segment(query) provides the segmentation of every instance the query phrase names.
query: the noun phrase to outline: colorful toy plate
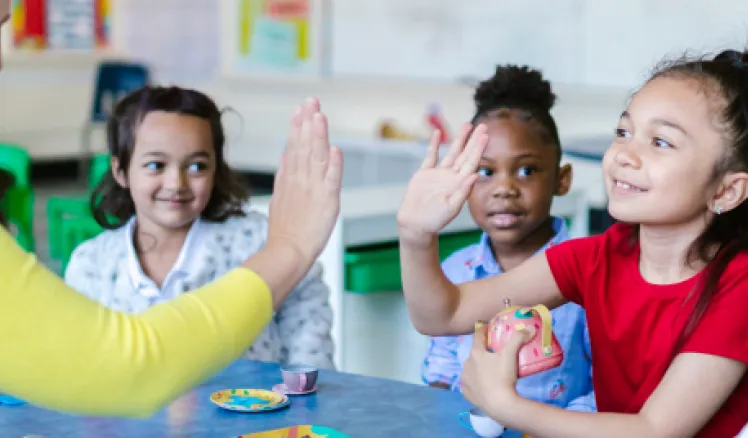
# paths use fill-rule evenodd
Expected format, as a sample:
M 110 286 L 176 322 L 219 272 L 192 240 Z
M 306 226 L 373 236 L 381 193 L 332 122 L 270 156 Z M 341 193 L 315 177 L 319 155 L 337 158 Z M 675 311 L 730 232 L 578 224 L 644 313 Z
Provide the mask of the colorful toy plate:
M 290 403 L 288 396 L 271 391 L 259 389 L 226 389 L 211 394 L 210 399 L 213 403 L 224 409 L 241 412 L 263 412 L 275 410 L 287 407 Z
M 351 438 L 351 437 L 331 428 L 313 425 L 300 425 L 286 428 L 271 430 L 238 436 L 237 438 L 297 438 L 301 437 L 316 438 Z

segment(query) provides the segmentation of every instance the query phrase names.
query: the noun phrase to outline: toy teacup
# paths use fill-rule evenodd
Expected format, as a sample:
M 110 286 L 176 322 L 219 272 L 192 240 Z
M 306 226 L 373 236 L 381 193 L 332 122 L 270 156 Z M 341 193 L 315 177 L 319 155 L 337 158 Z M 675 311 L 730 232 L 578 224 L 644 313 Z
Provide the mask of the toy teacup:
M 514 330 L 519 330 L 530 326 L 534 327 L 536 333 L 531 340 L 521 347 L 518 356 L 518 376 L 523 377 L 535 374 L 555 367 L 561 364 L 563 357 L 563 352 L 552 330 L 552 318 L 548 309 L 543 305 L 528 307 L 511 306 L 509 300 L 505 300 L 506 307 L 489 322 L 486 342 L 486 346 L 489 351 L 497 351 L 501 349 L 505 341 L 510 337 Z M 538 338 L 537 332 L 541 332 Z

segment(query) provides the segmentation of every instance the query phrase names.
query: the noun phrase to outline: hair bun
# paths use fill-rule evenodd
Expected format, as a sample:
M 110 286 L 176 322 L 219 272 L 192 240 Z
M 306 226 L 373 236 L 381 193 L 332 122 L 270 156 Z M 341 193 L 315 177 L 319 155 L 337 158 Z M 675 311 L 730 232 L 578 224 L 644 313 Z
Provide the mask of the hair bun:
M 743 51 L 739 51 L 730 49 L 723 51 L 717 55 L 714 59 L 716 61 L 728 61 L 732 62 L 735 66 L 741 68 L 748 67 L 748 52 Z
M 541 72 L 526 66 L 506 65 L 499 65 L 491 78 L 480 83 L 474 94 L 474 99 L 478 115 L 500 108 L 519 108 L 545 112 L 549 112 L 554 105 L 556 97 L 553 93 L 549 81 L 543 79 Z

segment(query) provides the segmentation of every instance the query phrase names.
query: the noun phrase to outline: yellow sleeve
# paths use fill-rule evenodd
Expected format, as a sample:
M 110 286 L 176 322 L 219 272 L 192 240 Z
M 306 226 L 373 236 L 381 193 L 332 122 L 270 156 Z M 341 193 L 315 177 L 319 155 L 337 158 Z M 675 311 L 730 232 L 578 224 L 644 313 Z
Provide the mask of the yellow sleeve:
M 238 357 L 262 331 L 272 317 L 272 298 L 266 283 L 252 271 L 238 267 L 217 281 L 166 303 L 160 304 L 139 315 L 129 315 L 109 310 L 66 286 L 63 281 L 40 264 L 33 255 L 23 252 L 4 229 L 0 230 L 0 390 L 40 406 L 70 412 L 97 415 L 139 417 L 151 415 L 178 396 L 222 369 Z

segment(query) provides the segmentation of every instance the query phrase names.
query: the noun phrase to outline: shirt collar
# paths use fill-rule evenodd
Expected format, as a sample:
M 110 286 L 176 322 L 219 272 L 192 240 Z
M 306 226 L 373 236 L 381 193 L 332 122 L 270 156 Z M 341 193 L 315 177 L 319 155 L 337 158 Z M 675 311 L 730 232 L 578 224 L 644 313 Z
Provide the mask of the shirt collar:
M 174 265 L 166 277 L 167 280 L 175 275 L 186 276 L 189 271 L 189 264 L 190 256 L 197 248 L 200 238 L 205 233 L 205 224 L 199 217 L 191 225 L 176 261 Z M 127 248 L 129 274 L 134 287 L 139 290 L 148 285 L 153 285 L 154 282 L 145 274 L 140 263 L 134 243 L 134 232 L 136 224 L 136 216 L 133 216 L 125 226 L 125 233 Z
M 466 264 L 477 273 L 478 270 L 482 270 L 484 274 L 491 275 L 498 274 L 502 272 L 501 268 L 493 254 L 488 234 L 484 232 L 481 236 L 479 243 L 474 247 L 474 253 L 467 259 Z M 555 233 L 554 237 L 539 250 L 536 254 L 544 251 L 549 247 L 555 245 L 568 239 L 568 230 L 564 218 L 554 217 L 552 225 Z

